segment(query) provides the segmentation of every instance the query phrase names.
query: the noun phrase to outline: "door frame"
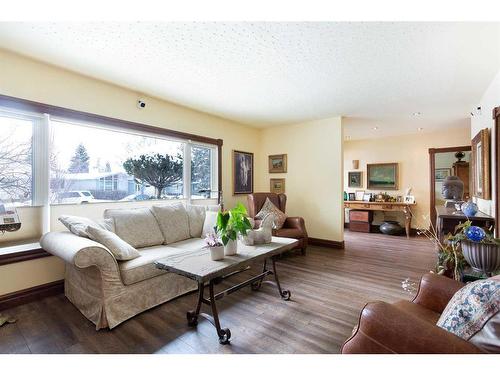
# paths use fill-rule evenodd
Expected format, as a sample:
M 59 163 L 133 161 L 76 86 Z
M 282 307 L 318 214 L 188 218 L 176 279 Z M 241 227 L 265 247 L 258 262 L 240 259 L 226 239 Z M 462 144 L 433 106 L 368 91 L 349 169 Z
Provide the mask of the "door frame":
M 499 207 L 500 199 L 500 167 L 499 163 L 500 153 L 500 106 L 493 108 L 493 114 L 494 126 L 492 131 L 495 137 L 494 140 L 495 148 L 494 152 L 495 162 L 495 169 L 494 167 L 495 174 L 494 178 L 495 184 L 495 191 L 494 195 L 495 199 L 495 236 L 498 237 L 500 236 L 500 211 Z
M 433 227 L 435 228 L 436 222 L 436 216 L 435 203 L 436 199 L 435 192 L 435 155 L 439 153 L 455 152 L 462 151 L 472 151 L 471 145 L 466 146 L 447 147 L 441 148 L 429 148 L 430 184 L 430 220 Z M 499 115 L 500 113 L 500 107 L 499 109 Z

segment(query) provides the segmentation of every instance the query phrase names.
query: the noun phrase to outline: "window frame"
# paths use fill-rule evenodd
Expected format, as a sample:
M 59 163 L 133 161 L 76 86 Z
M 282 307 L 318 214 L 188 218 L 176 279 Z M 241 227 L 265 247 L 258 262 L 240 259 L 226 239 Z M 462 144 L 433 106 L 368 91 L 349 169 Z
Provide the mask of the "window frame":
M 74 123 L 80 125 L 118 131 L 131 134 L 162 138 L 184 143 L 184 175 L 183 179 L 185 190 L 184 199 L 191 202 L 191 145 L 198 145 L 213 148 L 212 154 L 214 158 L 212 165 L 212 185 L 212 190 L 219 192 L 217 200 L 220 205 L 222 198 L 222 152 L 223 140 L 198 135 L 129 121 L 56 106 L 3 95 L 0 95 L 0 107 L 20 113 L 21 117 L 24 113 L 38 117 L 42 123 L 33 125 L 44 125 L 47 135 L 50 130 L 50 123 L 42 124 L 50 120 Z M 35 167 L 37 160 L 44 159 L 43 151 L 49 152 L 45 140 L 42 144 L 40 155 L 33 154 L 32 174 L 37 173 L 36 169 L 42 172 L 46 181 L 37 184 L 37 186 L 32 186 L 32 196 L 38 189 L 45 196 L 36 202 L 33 198 L 31 207 L 39 206 L 48 203 L 50 192 L 45 190 L 48 186 L 48 168 Z

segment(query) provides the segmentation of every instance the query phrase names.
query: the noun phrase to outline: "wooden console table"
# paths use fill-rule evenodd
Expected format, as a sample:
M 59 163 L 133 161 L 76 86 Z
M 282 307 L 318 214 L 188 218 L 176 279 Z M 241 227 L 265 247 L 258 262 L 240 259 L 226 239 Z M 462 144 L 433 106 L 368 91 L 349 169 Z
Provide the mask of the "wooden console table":
M 472 221 L 472 225 L 488 228 L 495 225 L 495 218 L 480 211 L 477 212 L 475 216 L 467 218 L 464 213 L 453 208 L 448 208 L 441 206 L 436 206 L 436 227 L 439 238 L 442 239 L 450 233 L 453 234 L 456 226 L 468 220 Z
M 411 237 L 410 236 L 411 225 L 412 215 L 412 207 L 416 206 L 416 203 L 388 202 L 375 202 L 353 201 L 344 201 L 344 208 L 347 208 L 357 210 L 387 211 L 395 212 L 393 211 L 403 212 L 405 217 L 405 229 L 407 238 Z

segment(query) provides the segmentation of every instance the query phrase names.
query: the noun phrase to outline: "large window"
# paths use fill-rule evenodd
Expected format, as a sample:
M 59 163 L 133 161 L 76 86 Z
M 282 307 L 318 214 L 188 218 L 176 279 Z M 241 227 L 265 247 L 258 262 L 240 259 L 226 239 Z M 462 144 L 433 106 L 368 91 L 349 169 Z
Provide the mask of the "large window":
M 80 112 L 76 119 L 41 113 L 30 114 L 19 111 L 3 111 L 0 107 L 0 200 L 18 205 L 72 204 L 159 199 L 194 199 L 217 198 L 218 183 L 217 172 L 217 143 L 206 143 L 197 139 L 192 142 L 184 135 L 178 139 L 175 135 L 180 133 L 152 129 L 141 125 L 137 129 L 127 126 L 120 127 L 120 121 L 116 120 L 116 124 L 94 121 L 97 116 L 92 116 L 92 121 L 83 120 Z
M 184 165 L 184 142 L 176 141 L 150 136 L 134 134 L 92 126 L 86 126 L 57 120 L 51 122 L 52 131 L 50 169 L 51 203 L 80 203 L 158 199 L 181 199 L 185 197 L 183 173 Z
M 32 205 L 32 183 L 33 179 L 32 164 L 32 142 L 33 124 L 32 120 L 22 116 L 18 116 L 4 112 L 0 112 L 0 201 L 12 203 L 17 206 Z

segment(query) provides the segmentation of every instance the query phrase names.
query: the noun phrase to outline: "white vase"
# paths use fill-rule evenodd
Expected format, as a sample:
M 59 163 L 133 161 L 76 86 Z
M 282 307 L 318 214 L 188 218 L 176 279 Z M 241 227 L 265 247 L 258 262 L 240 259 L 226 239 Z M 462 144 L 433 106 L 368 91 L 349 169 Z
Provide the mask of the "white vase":
M 227 244 L 224 247 L 224 254 L 229 256 L 238 254 L 237 253 L 237 247 L 238 243 L 237 240 L 229 240 Z
M 217 246 L 215 247 L 210 247 L 210 253 L 211 259 L 215 261 L 220 260 L 222 260 L 224 257 L 224 246 Z

